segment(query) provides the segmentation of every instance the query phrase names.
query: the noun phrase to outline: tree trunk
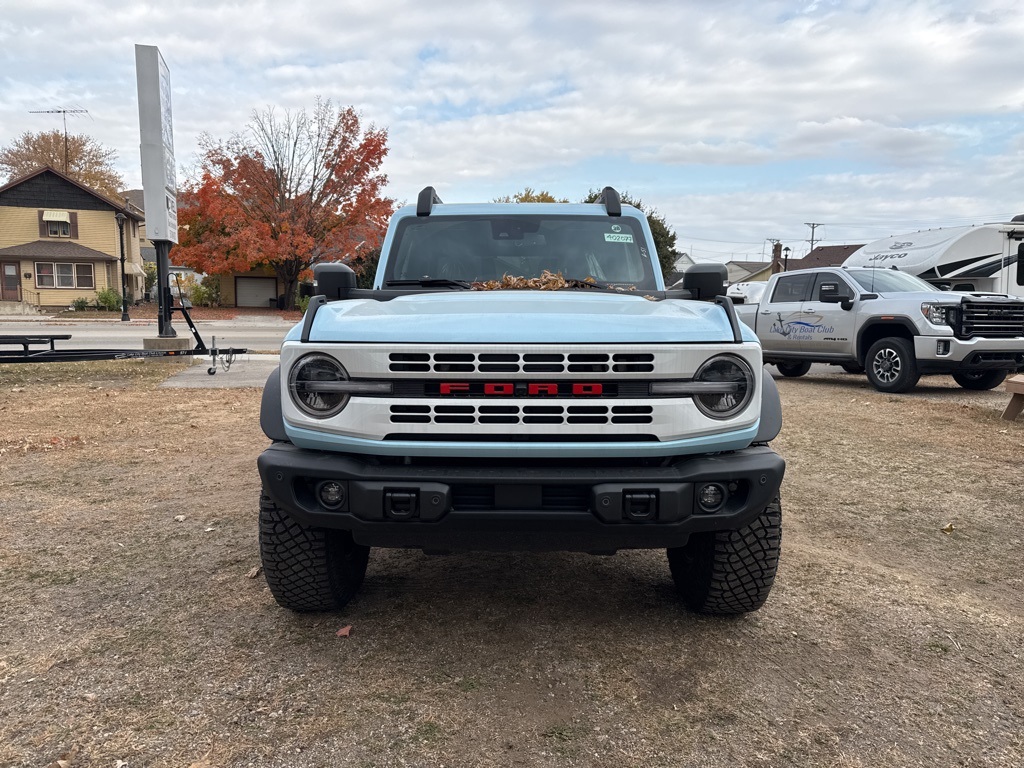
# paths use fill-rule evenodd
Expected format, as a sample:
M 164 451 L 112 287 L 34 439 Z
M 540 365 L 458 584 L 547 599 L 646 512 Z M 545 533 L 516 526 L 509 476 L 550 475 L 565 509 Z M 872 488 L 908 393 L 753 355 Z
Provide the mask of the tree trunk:
M 284 309 L 293 310 L 296 306 L 296 299 L 298 280 L 301 269 L 301 265 L 293 261 L 289 261 L 275 265 L 275 271 L 279 279 L 283 283 L 284 289 Z

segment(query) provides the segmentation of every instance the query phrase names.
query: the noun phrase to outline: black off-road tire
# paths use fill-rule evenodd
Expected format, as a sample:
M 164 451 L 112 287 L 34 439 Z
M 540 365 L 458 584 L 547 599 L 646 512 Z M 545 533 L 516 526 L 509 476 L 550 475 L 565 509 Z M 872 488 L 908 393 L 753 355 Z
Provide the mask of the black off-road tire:
M 777 498 L 768 505 L 756 519 L 742 529 L 694 534 L 685 546 L 667 549 L 669 565 L 677 591 L 687 607 L 699 613 L 719 615 L 738 615 L 759 609 L 767 599 L 775 578 L 781 545 L 781 505 Z
M 260 501 L 259 530 L 260 552 L 265 578 L 275 600 L 283 607 L 299 612 L 333 611 L 341 608 L 353 598 L 362 583 L 367 566 L 369 547 L 356 544 L 348 532 L 301 527 L 286 511 L 276 506 L 266 494 L 262 494 Z
M 1003 382 L 1007 375 L 1007 371 L 1003 370 L 980 370 L 978 371 L 965 371 L 955 372 L 951 375 L 958 385 L 965 389 L 982 391 L 985 390 L 991 390 Z
M 915 356 L 912 341 L 899 337 L 887 337 L 876 342 L 869 348 L 865 361 L 865 370 L 869 383 L 878 391 L 890 393 L 904 393 L 914 388 L 920 379 L 920 374 Z
M 799 377 L 805 375 L 810 370 L 811 362 L 795 362 L 793 363 L 775 363 L 776 367 L 783 376 L 788 377 Z

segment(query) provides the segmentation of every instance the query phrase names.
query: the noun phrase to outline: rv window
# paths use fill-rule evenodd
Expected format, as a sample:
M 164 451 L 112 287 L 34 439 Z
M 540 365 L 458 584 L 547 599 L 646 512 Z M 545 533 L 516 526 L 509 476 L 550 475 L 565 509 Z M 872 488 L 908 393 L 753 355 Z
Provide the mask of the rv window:
M 1017 258 L 1016 280 L 1018 285 L 1024 285 L 1024 244 L 1022 244 L 1018 247 Z

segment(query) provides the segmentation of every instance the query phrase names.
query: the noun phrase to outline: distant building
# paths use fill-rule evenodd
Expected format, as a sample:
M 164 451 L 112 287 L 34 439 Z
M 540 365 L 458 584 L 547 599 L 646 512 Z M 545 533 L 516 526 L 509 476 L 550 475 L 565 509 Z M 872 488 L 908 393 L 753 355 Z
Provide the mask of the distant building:
M 122 288 L 120 235 L 123 230 L 124 266 L 128 302 L 142 299 L 144 279 L 139 246 L 139 227 L 143 217 L 125 201 L 116 201 L 50 167 L 43 167 L 0 187 L 0 314 L 66 308 L 77 300 L 95 301 L 98 291 L 110 288 L 120 294 Z M 118 226 L 117 214 L 124 214 L 122 227 Z
M 766 281 L 772 274 L 772 263 L 768 261 L 730 261 L 726 263 L 728 275 L 727 280 L 729 284 L 756 281 Z
M 794 271 L 812 268 L 841 266 L 852 253 L 863 247 L 863 244 L 854 244 L 852 245 L 841 245 L 819 246 L 813 249 L 806 257 L 799 259 L 789 259 L 785 266 L 787 271 Z
M 695 263 L 692 257 L 686 253 L 679 253 L 673 265 L 672 271 L 665 277 L 666 286 L 672 286 L 681 281 L 687 268 L 691 266 Z

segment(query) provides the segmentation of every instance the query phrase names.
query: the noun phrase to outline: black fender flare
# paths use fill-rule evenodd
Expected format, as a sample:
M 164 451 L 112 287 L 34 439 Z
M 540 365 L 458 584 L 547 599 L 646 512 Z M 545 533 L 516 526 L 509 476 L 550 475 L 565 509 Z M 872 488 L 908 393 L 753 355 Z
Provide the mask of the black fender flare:
M 782 410 L 780 398 L 775 380 L 766 367 L 762 367 L 761 410 L 759 427 L 753 443 L 768 443 L 778 435 L 782 427 Z
M 862 362 L 867 353 L 869 345 L 864 343 L 864 337 L 868 332 L 881 326 L 886 327 L 897 327 L 906 331 L 910 339 L 921 335 L 911 319 L 901 316 L 895 316 L 890 319 L 879 319 L 869 321 L 862 326 L 857 335 L 856 353 L 858 361 Z M 902 336 L 903 334 L 898 333 L 894 334 L 884 334 L 888 336 L 893 335 Z
M 263 390 L 260 412 L 260 425 L 265 435 L 273 441 L 288 441 L 283 419 L 282 402 L 282 392 L 280 372 L 280 366 L 276 366 L 269 375 Z

